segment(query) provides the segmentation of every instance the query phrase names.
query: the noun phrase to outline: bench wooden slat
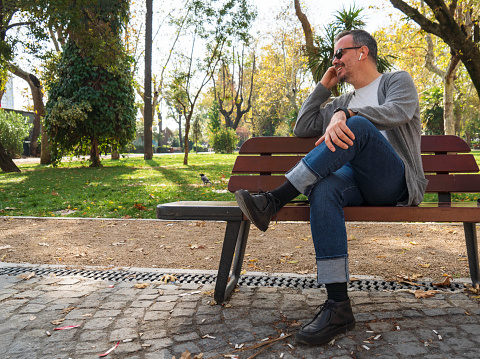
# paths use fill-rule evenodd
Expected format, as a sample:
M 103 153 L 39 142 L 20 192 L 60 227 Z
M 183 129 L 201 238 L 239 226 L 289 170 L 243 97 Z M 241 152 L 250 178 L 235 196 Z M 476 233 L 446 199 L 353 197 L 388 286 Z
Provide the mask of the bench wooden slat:
M 442 192 L 463 193 L 480 193 L 480 175 L 476 174 L 458 174 L 456 175 L 426 175 L 426 177 L 429 181 L 426 191 L 430 193 Z M 227 190 L 234 192 L 240 189 L 244 189 L 250 192 L 266 191 L 270 191 L 281 185 L 285 180 L 285 176 L 278 175 L 276 176 L 263 176 L 259 175 L 247 176 L 231 175 Z
M 449 135 L 434 135 L 430 136 L 421 136 L 421 153 L 442 153 L 446 152 L 461 153 L 467 153 L 471 152 L 471 150 L 467 143 L 461 138 L 457 136 Z
M 243 156 L 239 155 L 236 159 L 232 172 L 233 173 L 284 173 L 292 168 L 304 156 Z M 480 171 L 473 155 L 453 155 L 423 155 L 422 158 L 424 172 L 444 173 L 448 172 L 453 173 L 475 173 Z
M 466 173 L 468 172 L 475 173 L 479 171 L 479 169 L 475 159 L 473 155 L 458 155 L 454 154 L 450 155 L 440 155 L 422 155 L 422 159 L 423 167 L 425 173 L 429 172 L 452 173 Z
M 480 208 L 475 202 L 444 204 L 423 202 L 419 207 L 380 207 L 370 206 L 348 207 L 344 208 L 345 220 L 350 221 L 396 222 L 478 222 L 480 215 Z M 283 221 L 310 221 L 310 207 L 307 205 L 288 205 L 278 212 L 274 220 Z
M 246 141 L 240 148 L 240 154 L 267 154 L 271 153 L 286 154 L 304 154 L 309 152 L 313 148 L 318 137 L 304 138 L 293 137 L 288 139 L 288 144 L 283 137 L 255 137 Z M 422 136 L 421 143 L 422 153 L 443 153 L 447 152 L 460 153 L 466 153 L 470 152 L 469 146 L 460 138 L 456 136 L 440 135 L 442 136 Z
M 466 193 L 480 193 L 480 174 L 467 174 L 445 175 L 428 175 L 427 173 L 426 177 L 429 181 L 427 188 L 427 192 L 433 193 L 438 192 Z
M 272 173 L 284 173 L 292 168 L 296 163 L 300 161 L 303 156 L 237 156 L 234 166 L 231 173 L 263 173 L 267 172 Z

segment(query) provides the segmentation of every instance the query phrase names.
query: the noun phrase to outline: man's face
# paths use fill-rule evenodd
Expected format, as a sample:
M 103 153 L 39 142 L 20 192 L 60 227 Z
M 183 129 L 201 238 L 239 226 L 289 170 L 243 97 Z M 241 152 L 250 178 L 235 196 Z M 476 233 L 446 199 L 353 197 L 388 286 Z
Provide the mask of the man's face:
M 333 64 L 335 67 L 337 75 L 339 82 L 345 82 L 350 83 L 357 64 L 358 64 L 358 54 L 360 49 L 344 49 L 347 48 L 358 47 L 353 41 L 353 35 L 346 35 L 339 40 L 335 45 L 334 49 L 336 54 L 338 49 L 343 49 L 341 59 L 334 57 Z

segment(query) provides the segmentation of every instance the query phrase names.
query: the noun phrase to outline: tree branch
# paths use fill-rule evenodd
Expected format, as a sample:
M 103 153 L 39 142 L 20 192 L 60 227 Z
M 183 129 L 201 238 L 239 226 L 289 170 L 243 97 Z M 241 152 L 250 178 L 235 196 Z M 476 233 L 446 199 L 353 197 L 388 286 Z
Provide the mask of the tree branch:
M 20 26 L 29 25 L 35 24 L 32 22 L 19 22 L 21 23 L 16 23 L 8 25 L 5 29 L 5 31 L 7 31 L 12 28 Z
M 445 77 L 446 73 L 439 68 L 434 64 L 434 49 L 433 42 L 431 36 L 432 35 L 428 33 L 425 35 L 425 39 L 427 43 L 427 52 L 425 56 L 425 65 L 427 69 L 441 77 L 443 80 Z
M 313 37 L 313 32 L 311 28 L 311 26 L 308 19 L 305 14 L 301 11 L 299 0 L 295 0 L 294 2 L 296 14 L 302 25 L 303 30 L 304 32 L 306 45 L 307 49 L 312 49 L 314 48 Z
M 417 23 L 425 31 L 433 34 L 439 37 L 442 37 L 442 33 L 440 25 L 431 21 L 424 16 L 416 9 L 412 7 L 403 1 L 401 0 L 390 0 L 393 6 L 402 12 Z M 430 4 L 432 1 L 425 0 L 430 7 L 433 7 Z

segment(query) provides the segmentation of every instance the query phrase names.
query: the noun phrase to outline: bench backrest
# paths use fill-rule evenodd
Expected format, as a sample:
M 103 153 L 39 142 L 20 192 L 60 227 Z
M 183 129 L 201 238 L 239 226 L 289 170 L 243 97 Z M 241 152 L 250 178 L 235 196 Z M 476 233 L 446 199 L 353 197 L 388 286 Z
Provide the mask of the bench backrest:
M 245 189 L 251 192 L 266 191 L 273 190 L 285 181 L 284 173 L 290 169 L 306 154 L 312 149 L 317 138 L 279 137 L 255 137 L 246 141 L 241 147 L 232 171 L 232 175 L 228 185 L 229 191 L 234 192 L 239 189 Z M 429 182 L 427 192 L 439 193 L 439 202 L 450 202 L 450 193 L 480 193 L 480 179 L 479 168 L 471 152 L 470 148 L 464 140 L 456 136 L 440 135 L 442 136 L 422 136 L 421 148 L 424 171 Z

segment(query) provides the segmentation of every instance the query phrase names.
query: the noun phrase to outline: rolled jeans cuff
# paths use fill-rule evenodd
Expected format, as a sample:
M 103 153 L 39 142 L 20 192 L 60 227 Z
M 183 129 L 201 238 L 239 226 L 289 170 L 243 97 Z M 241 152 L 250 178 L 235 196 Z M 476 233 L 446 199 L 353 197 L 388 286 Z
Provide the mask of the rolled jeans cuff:
M 285 174 L 285 176 L 290 183 L 301 193 L 308 196 L 309 192 L 311 191 L 311 187 L 318 181 L 317 175 L 313 173 L 310 169 L 305 163 L 303 159 L 297 163 L 294 167 Z
M 349 282 L 349 277 L 348 256 L 343 256 L 345 257 L 340 257 L 324 259 L 317 259 L 317 281 L 319 284 L 340 283 L 345 282 Z

